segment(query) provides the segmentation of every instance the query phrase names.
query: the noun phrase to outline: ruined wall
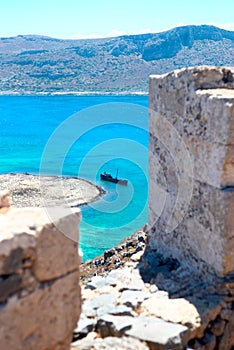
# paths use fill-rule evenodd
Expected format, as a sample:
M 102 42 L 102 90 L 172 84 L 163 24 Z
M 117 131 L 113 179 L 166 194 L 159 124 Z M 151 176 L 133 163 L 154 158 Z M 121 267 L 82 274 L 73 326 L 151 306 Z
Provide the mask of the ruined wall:
M 62 350 L 69 349 L 73 334 L 73 330 L 76 326 L 80 312 L 81 302 L 79 282 L 79 259 L 77 251 L 78 229 L 80 218 L 79 211 L 59 217 L 57 221 L 51 223 L 45 210 L 40 208 L 9 209 L 4 207 L 0 211 L 0 309 L 0 349 L 20 350 L 24 349 L 31 350 Z
M 151 228 L 149 235 L 149 248 L 161 250 L 165 255 L 171 255 L 180 261 L 185 262 L 203 274 L 226 276 L 234 271 L 234 121 L 234 69 L 214 67 L 196 67 L 177 71 L 164 75 L 150 77 L 149 105 L 150 111 L 150 175 L 149 224 Z

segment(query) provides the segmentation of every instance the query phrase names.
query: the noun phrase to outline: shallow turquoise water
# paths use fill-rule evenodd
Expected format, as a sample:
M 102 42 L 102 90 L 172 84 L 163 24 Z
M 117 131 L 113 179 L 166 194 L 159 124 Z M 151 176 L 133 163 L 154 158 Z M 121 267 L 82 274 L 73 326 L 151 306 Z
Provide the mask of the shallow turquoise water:
M 100 254 L 106 249 L 118 243 L 121 239 L 130 234 L 147 222 L 148 175 L 147 171 L 148 127 L 148 114 L 147 110 L 148 98 L 144 96 L 41 96 L 0 96 L 0 132 L 1 138 L 0 173 L 15 172 L 43 173 L 54 175 L 69 175 L 82 177 L 88 179 L 105 188 L 107 194 L 99 201 L 82 207 L 81 244 L 85 260 L 92 258 Z M 109 171 L 114 175 L 117 168 L 119 172 L 119 177 L 128 179 L 129 183 L 127 187 L 100 181 L 100 172 Z

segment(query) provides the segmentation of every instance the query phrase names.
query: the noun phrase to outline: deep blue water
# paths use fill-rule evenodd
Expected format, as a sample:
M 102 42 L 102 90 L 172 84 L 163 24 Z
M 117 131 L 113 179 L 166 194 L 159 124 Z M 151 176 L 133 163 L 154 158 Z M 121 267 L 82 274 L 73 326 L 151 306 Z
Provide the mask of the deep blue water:
M 105 188 L 107 194 L 99 201 L 82 207 L 81 244 L 85 260 L 92 258 L 102 253 L 106 249 L 120 242 L 123 238 L 132 233 L 147 222 L 148 175 L 147 171 L 148 141 L 148 97 L 143 96 L 0 96 L 0 132 L 1 138 L 0 173 L 15 172 L 26 172 L 35 174 L 66 175 L 83 177 Z M 129 183 L 127 187 L 100 181 L 100 173 L 104 171 L 111 172 L 114 176 L 117 168 L 119 172 L 119 177 L 128 179 Z

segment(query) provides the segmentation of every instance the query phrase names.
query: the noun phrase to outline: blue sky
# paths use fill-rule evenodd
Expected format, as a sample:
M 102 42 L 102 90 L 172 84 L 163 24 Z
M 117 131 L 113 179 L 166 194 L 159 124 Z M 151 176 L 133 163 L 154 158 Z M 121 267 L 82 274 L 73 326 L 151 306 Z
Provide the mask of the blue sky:
M 234 0 L 228 0 L 152 0 L 8 0 L 6 1 L 2 0 L 0 4 L 0 37 L 12 36 L 22 34 L 32 34 L 45 35 L 60 38 L 78 38 L 101 37 L 128 34 L 135 34 L 149 32 L 158 32 L 182 25 L 193 24 L 213 24 L 229 30 L 234 30 Z

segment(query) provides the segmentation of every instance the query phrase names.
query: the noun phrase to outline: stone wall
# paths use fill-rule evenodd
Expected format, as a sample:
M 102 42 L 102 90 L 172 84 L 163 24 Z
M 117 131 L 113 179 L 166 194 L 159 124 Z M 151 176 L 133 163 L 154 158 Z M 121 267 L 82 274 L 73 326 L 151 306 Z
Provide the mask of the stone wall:
M 76 326 L 81 307 L 81 302 L 79 282 L 79 261 L 77 245 L 78 239 L 78 227 L 80 219 L 79 211 L 59 217 L 56 222 L 50 222 L 46 210 L 39 208 L 10 209 L 3 206 L 0 210 L 0 225 L 1 229 L 0 238 L 0 349 L 20 350 L 24 349 L 31 350 L 62 350 L 69 349 L 73 334 L 73 330 Z M 65 229 L 66 236 L 60 228 Z
M 227 276 L 234 272 L 234 101 L 234 69 L 215 67 L 197 67 L 175 71 L 166 75 L 150 77 L 149 105 L 150 111 L 150 180 L 149 221 L 150 229 L 148 250 L 158 248 L 164 255 L 176 258 L 181 262 L 186 263 L 204 276 Z

